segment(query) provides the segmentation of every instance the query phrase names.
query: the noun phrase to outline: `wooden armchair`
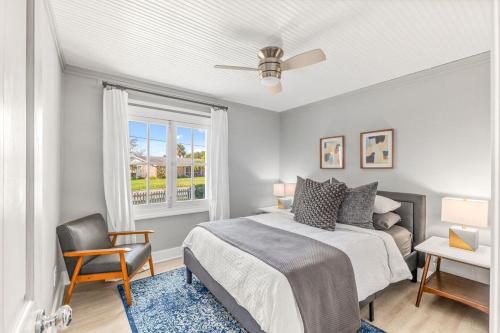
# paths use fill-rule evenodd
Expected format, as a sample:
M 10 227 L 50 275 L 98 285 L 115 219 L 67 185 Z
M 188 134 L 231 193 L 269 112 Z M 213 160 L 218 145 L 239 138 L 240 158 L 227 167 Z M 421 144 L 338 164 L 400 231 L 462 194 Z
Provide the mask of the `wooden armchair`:
M 77 282 L 101 280 L 116 278 L 122 278 L 124 283 L 126 297 L 128 305 L 132 305 L 129 281 L 149 260 L 150 273 L 154 276 L 154 270 L 149 237 L 153 230 L 108 232 L 106 223 L 100 214 L 94 214 L 77 220 L 66 223 L 57 227 L 57 234 L 71 282 L 64 299 L 64 304 L 68 304 L 70 300 L 75 286 Z M 144 243 L 125 244 L 116 246 L 117 236 L 128 235 L 140 235 L 144 235 Z

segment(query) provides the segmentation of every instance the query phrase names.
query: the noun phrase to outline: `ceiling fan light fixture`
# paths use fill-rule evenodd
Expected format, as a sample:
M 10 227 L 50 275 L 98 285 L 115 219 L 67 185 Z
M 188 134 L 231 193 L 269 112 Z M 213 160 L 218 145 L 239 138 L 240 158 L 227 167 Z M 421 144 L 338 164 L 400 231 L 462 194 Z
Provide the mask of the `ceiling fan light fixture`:
M 259 59 L 258 67 L 254 68 L 237 66 L 215 65 L 216 68 L 227 69 L 251 71 L 258 71 L 259 73 L 261 84 L 267 88 L 273 95 L 282 91 L 281 78 L 282 71 L 296 69 L 312 65 L 326 60 L 326 56 L 321 49 L 316 49 L 304 52 L 287 59 L 288 60 L 281 60 L 284 53 L 280 47 L 272 46 L 268 46 L 260 50 L 258 54 Z
M 274 76 L 265 76 L 267 77 L 262 77 L 261 82 L 264 86 L 274 86 L 280 82 L 280 79 Z

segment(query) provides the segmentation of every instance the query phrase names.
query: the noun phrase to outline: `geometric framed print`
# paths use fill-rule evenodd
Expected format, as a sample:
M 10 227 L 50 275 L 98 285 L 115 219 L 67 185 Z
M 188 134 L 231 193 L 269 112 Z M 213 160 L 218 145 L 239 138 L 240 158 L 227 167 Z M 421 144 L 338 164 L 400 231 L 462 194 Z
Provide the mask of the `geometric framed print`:
M 393 168 L 394 150 L 394 129 L 387 129 L 375 131 L 365 132 L 360 134 L 360 167 L 364 169 Z
M 333 137 L 326 137 L 320 139 L 320 169 L 344 169 L 344 136 L 335 136 Z

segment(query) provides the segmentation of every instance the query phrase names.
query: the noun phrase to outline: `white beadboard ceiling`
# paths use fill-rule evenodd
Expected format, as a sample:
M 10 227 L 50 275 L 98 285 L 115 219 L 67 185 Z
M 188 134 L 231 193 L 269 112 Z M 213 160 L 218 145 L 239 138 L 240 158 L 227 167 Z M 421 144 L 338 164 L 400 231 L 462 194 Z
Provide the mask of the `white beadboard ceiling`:
M 398 1 L 376 0 L 351 1 L 301 0 L 232 0 L 184 1 L 148 0 L 48 0 L 52 11 L 57 36 L 65 64 L 81 67 L 111 74 L 131 76 L 201 93 L 223 99 L 277 111 L 282 111 L 490 50 L 492 37 L 491 0 L 402 0 Z M 286 58 L 313 48 L 322 48 L 328 57 L 325 63 L 283 73 L 283 93 L 270 95 L 260 83 L 256 73 L 213 69 L 214 64 L 238 65 L 256 67 L 257 53 L 260 48 L 269 45 L 283 46 Z

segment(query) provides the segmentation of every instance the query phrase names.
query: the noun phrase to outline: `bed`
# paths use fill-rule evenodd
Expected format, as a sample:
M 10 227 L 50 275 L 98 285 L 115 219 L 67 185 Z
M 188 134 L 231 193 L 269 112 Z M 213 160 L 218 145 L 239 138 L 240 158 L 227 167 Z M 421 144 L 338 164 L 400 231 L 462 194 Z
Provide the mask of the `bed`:
M 191 283 L 193 273 L 228 310 L 248 332 L 304 332 L 301 314 L 297 307 L 293 293 L 286 277 L 253 256 L 228 244 L 201 227 L 195 227 L 184 241 L 184 260 L 187 270 L 187 282 Z M 403 219 L 397 224 L 409 231 L 412 237 L 410 253 L 403 257 L 391 234 L 387 232 L 363 229 L 352 226 L 339 224 L 333 232 L 311 227 L 294 222 L 292 214 L 279 213 L 250 216 L 248 219 L 271 227 L 306 236 L 342 250 L 350 259 L 354 272 L 359 306 L 370 305 L 370 320 L 374 317 L 374 301 L 379 294 L 392 283 L 407 279 L 416 280 L 417 267 L 423 267 L 423 259 L 413 248 L 425 239 L 425 196 L 416 194 L 379 191 L 379 195 L 385 196 L 402 203 L 401 207 L 396 211 Z

